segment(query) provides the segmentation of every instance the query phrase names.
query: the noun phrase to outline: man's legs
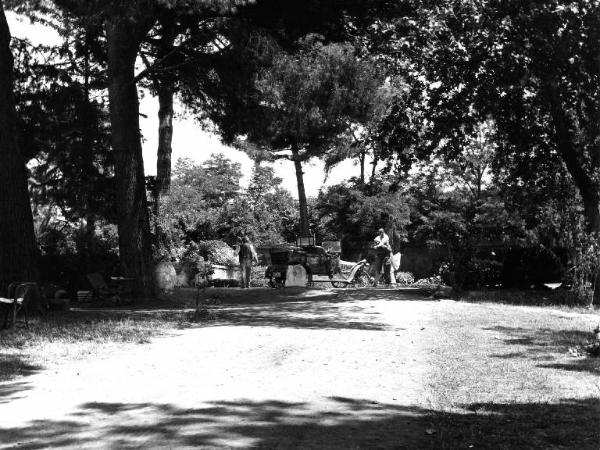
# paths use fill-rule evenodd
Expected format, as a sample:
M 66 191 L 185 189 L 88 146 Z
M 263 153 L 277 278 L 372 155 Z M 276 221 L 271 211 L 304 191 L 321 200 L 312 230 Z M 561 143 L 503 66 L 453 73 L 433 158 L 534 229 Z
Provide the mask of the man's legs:
M 241 282 L 242 280 L 241 287 L 244 288 L 249 288 L 251 272 L 251 261 L 250 263 L 242 262 L 241 265 Z
M 383 261 L 383 255 L 377 254 L 376 259 L 373 266 L 374 276 L 373 286 L 376 287 L 378 286 L 378 283 L 381 276 L 381 273 Z
M 241 282 L 241 288 L 245 288 L 246 282 L 246 272 L 245 267 L 247 266 L 243 263 L 245 262 L 240 262 Z
M 246 272 L 246 276 L 245 281 L 246 279 L 246 286 L 244 287 L 248 288 L 250 287 L 251 269 L 251 263 L 248 263 L 245 268 Z

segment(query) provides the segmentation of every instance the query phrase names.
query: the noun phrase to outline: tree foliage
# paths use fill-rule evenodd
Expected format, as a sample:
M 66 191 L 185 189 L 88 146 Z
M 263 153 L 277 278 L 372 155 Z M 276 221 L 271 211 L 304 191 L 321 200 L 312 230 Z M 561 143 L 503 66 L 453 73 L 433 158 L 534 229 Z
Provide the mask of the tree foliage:
M 352 124 L 366 121 L 371 110 L 371 101 L 377 90 L 379 81 L 374 69 L 368 62 L 359 60 L 351 46 L 340 44 L 324 44 L 313 38 L 305 41 L 297 52 L 291 54 L 281 51 L 275 53 L 268 67 L 260 72 L 255 82 L 256 93 L 250 98 L 251 108 L 241 112 L 239 133 L 244 135 L 244 140 L 240 142 L 241 147 L 258 160 L 288 159 L 294 162 L 298 186 L 302 234 L 308 234 L 308 212 L 301 164 L 314 157 L 322 157 L 347 142 L 346 138 L 351 132 Z
M 558 160 L 569 172 L 580 192 L 591 229 L 599 229 L 598 205 L 598 117 L 600 106 L 595 87 L 599 81 L 600 71 L 595 46 L 598 39 L 600 17 L 597 2 L 556 0 L 544 2 L 523 2 L 512 0 L 497 0 L 482 2 L 468 2 L 448 0 L 436 2 L 418 1 L 412 14 L 397 21 L 395 28 L 405 31 L 391 46 L 403 55 L 397 62 L 397 72 L 410 80 L 412 104 L 416 106 L 408 113 L 400 107 L 390 117 L 385 133 L 390 142 L 397 142 L 396 152 L 419 158 L 434 153 L 456 156 L 476 125 L 491 116 L 494 120 L 500 135 L 501 155 L 512 158 L 514 168 L 522 172 L 536 154 L 542 159 Z M 413 142 L 414 148 L 407 153 L 406 138 Z M 421 136 L 420 142 L 415 141 L 414 136 Z M 427 111 L 427 117 L 418 111 Z
M 231 245 L 237 244 L 242 236 L 249 236 L 257 245 L 274 244 L 290 241 L 295 235 L 294 228 L 297 218 L 294 201 L 289 193 L 281 187 L 281 179 L 274 176 L 272 167 L 255 164 L 248 188 L 244 189 L 240 184 L 241 179 L 240 164 L 232 161 L 221 155 L 213 155 L 199 166 L 188 159 L 179 159 L 175 164 L 172 188 L 167 201 L 160 207 L 158 219 L 167 239 L 159 253 L 171 253 L 191 242 L 222 240 Z
M 33 199 L 36 204 L 54 204 L 60 207 L 63 215 L 72 220 L 85 219 L 96 216 L 114 220 L 113 164 L 110 143 L 110 133 L 107 108 L 102 94 L 103 78 L 99 76 L 102 69 L 98 62 L 91 60 L 90 49 L 73 43 L 75 39 L 86 32 L 79 30 L 58 48 L 34 47 L 27 41 L 14 41 L 13 48 L 17 56 L 15 92 L 18 104 L 20 142 L 28 159 L 32 159 L 30 183 Z
M 361 184 L 355 185 L 345 183 L 332 186 L 321 192 L 317 200 L 316 211 L 323 227 L 329 234 L 329 239 L 340 239 L 348 245 L 354 245 L 361 242 L 370 243 L 379 228 L 385 228 L 394 240 L 395 251 L 399 249 L 399 243 L 407 238 L 407 227 L 410 222 L 410 211 L 407 197 L 400 192 L 390 192 L 383 185 L 367 191 Z

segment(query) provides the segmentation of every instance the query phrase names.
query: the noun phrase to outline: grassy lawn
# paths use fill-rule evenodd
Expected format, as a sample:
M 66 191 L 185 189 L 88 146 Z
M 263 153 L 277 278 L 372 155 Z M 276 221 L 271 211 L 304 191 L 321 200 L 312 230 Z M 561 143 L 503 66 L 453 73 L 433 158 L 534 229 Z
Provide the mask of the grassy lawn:
M 51 312 L 45 317 L 31 319 L 28 329 L 19 323 L 16 332 L 5 330 L 0 331 L 0 381 L 5 381 L 20 375 L 24 375 L 64 361 L 94 357 L 123 345 L 145 344 L 153 336 L 163 335 L 174 329 L 190 325 L 189 314 L 182 310 L 118 311 L 78 311 Z
M 568 349 L 593 339 L 592 329 L 599 321 L 597 313 L 557 308 L 442 302 L 434 314 L 439 335 L 431 349 L 428 385 L 432 414 L 435 448 L 484 448 L 489 449 L 544 448 L 600 449 L 600 358 L 573 357 Z

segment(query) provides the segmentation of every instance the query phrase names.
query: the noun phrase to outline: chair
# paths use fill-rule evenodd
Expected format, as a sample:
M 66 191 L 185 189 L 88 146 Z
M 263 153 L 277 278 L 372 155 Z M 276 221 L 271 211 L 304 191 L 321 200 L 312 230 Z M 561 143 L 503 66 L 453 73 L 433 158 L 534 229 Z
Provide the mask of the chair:
M 118 285 L 108 285 L 104 278 L 98 271 L 87 275 L 87 278 L 92 288 L 93 297 L 97 299 L 109 299 L 114 303 L 121 304 L 121 296 L 131 294 L 131 290 L 124 286 Z
M 1 298 L 0 302 L 5 308 L 6 312 L 3 324 L 3 328 L 8 328 L 10 320 L 13 330 L 16 326 L 17 316 L 21 311 L 24 318 L 24 322 L 27 328 L 29 326 L 28 319 L 31 307 L 37 307 L 38 310 L 43 312 L 44 305 L 42 292 L 38 284 L 34 282 L 13 282 L 8 287 L 8 298 Z

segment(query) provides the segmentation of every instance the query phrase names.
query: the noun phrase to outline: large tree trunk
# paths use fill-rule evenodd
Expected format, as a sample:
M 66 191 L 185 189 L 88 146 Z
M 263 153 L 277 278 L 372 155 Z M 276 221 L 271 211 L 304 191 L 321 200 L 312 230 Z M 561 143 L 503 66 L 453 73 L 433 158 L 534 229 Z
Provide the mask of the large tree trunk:
M 155 192 L 155 212 L 158 212 L 161 200 L 163 198 L 169 194 L 171 181 L 171 170 L 172 166 L 171 162 L 173 129 L 173 109 L 174 87 L 175 81 L 172 75 L 167 71 L 164 75 L 155 77 L 154 81 L 157 91 L 159 103 L 159 109 L 158 113 L 159 123 L 158 138 L 157 161 L 157 170 Z M 169 55 L 172 53 L 176 35 L 175 21 L 172 16 L 166 16 L 161 21 L 161 38 L 157 55 L 157 59 L 168 66 L 169 62 Z
M 376 175 L 376 171 L 379 158 L 378 159 L 378 154 L 377 150 L 373 150 L 373 160 L 371 164 L 372 164 L 371 174 L 369 182 L 371 184 L 373 184 L 375 180 Z
M 112 142 L 115 158 L 116 200 L 118 217 L 119 245 L 121 264 L 125 275 L 136 279 L 137 294 L 146 297 L 154 296 L 152 251 L 146 193 L 139 121 L 139 104 L 134 73 L 135 62 L 141 39 L 139 30 L 125 17 L 118 15 L 110 18 L 106 25 L 108 49 L 108 76 Z
M 292 156 L 295 167 L 298 189 L 298 195 L 300 214 L 300 230 L 301 236 L 309 236 L 310 234 L 308 215 L 308 209 L 303 177 L 302 163 L 300 158 L 298 146 L 294 144 L 292 147 Z
M 161 83 L 158 91 L 159 107 L 158 118 L 159 116 L 159 132 L 157 156 L 157 168 L 155 198 L 155 208 L 158 213 L 160 203 L 162 199 L 169 194 L 171 181 L 171 163 L 172 147 L 173 125 L 173 100 L 174 92 L 170 82 Z
M 563 108 L 559 85 L 552 80 L 547 80 L 544 85 L 554 129 L 554 139 L 563 161 L 581 195 L 584 205 L 584 213 L 587 223 L 588 231 L 594 233 L 600 232 L 600 185 L 595 179 L 595 172 L 600 170 L 598 158 L 593 158 L 594 165 L 590 171 L 586 170 L 586 164 L 585 159 L 578 149 L 573 132 L 575 128 Z
M 596 180 L 596 174 L 599 169 L 600 160 L 597 154 L 591 158 L 592 165 L 591 170 L 586 170 L 585 159 L 578 149 L 573 132 L 575 128 L 569 119 L 563 107 L 558 83 L 552 80 L 547 80 L 544 86 L 554 127 L 554 138 L 561 156 L 581 195 L 584 207 L 584 215 L 588 232 L 594 234 L 600 239 L 600 185 Z M 593 304 L 600 304 L 600 268 L 596 268 Z
M 83 108 L 80 112 L 81 127 L 83 131 L 82 142 L 82 159 L 84 171 L 88 173 L 94 173 L 94 129 L 97 124 L 90 95 L 90 80 L 91 76 L 90 65 L 90 58 L 91 40 L 87 31 L 85 34 L 83 69 L 84 81 L 83 87 L 84 91 L 84 101 Z M 86 226 L 85 231 L 87 255 L 86 270 L 93 270 L 92 265 L 96 251 L 95 244 L 96 240 L 95 233 L 95 215 L 91 208 L 92 183 L 84 183 L 86 199 Z
M 361 150 L 359 154 L 360 174 L 360 184 L 363 185 L 365 184 L 365 166 L 366 154 L 366 150 Z
M 600 194 L 598 191 L 584 192 L 580 190 L 583 199 L 584 209 L 584 213 L 586 220 L 587 227 L 589 232 L 594 233 L 598 235 L 600 234 Z
M 0 295 L 5 296 L 7 285 L 16 280 L 33 281 L 37 276 L 36 256 L 37 252 L 33 224 L 33 220 L 28 192 L 25 162 L 17 141 L 16 114 L 13 93 L 13 59 L 10 49 L 10 33 L 4 12 L 2 0 L 0 0 Z

